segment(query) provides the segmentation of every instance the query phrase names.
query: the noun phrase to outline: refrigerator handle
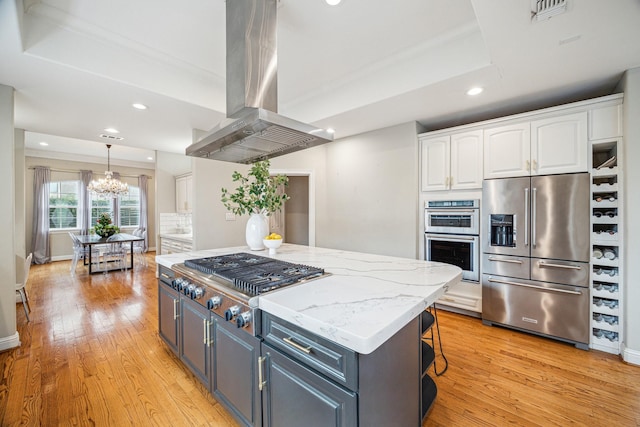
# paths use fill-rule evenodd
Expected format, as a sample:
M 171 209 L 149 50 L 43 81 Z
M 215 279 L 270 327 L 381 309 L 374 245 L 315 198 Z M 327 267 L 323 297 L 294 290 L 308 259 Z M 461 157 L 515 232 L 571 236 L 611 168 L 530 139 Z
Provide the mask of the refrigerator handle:
M 531 230 L 532 228 L 531 236 L 531 240 L 532 248 L 536 248 L 536 202 L 537 188 L 533 187 L 535 188 L 532 188 L 532 213 Z
M 524 199 L 525 203 L 524 210 L 525 217 L 524 218 L 524 224 L 525 228 L 524 233 L 524 246 L 526 247 L 528 246 L 528 242 L 529 228 L 528 230 L 529 222 L 529 188 L 525 188 L 524 191 L 525 194 Z

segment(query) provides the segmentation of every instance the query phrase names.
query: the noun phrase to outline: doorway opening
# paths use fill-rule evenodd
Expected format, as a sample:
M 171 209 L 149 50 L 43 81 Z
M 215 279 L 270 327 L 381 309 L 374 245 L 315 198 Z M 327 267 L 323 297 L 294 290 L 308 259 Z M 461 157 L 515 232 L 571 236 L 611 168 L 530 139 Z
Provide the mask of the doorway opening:
M 274 232 L 282 235 L 284 243 L 289 243 L 310 246 L 315 246 L 315 201 L 314 180 L 311 172 L 307 171 L 273 170 L 272 175 L 285 174 L 289 179 L 288 187 L 282 189 L 290 198 L 284 205 L 284 209 L 271 215 L 270 218 L 270 232 Z

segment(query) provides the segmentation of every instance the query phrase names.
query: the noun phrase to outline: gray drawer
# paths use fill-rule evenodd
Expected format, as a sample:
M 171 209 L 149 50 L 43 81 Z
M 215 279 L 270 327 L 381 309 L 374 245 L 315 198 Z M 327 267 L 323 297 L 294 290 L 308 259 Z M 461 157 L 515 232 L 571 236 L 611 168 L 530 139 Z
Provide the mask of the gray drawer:
M 482 265 L 482 273 L 501 276 L 506 276 L 524 279 L 530 279 L 530 259 L 526 257 L 503 255 L 487 254 L 483 254 Z
M 262 335 L 266 343 L 318 372 L 347 387 L 356 392 L 358 383 L 357 360 L 357 353 L 305 330 L 301 328 L 267 313 L 263 312 Z
M 168 268 L 161 265 L 158 266 L 159 270 L 158 272 L 159 274 L 159 280 L 171 287 L 172 286 L 172 282 L 175 278 L 175 274 L 174 271 Z

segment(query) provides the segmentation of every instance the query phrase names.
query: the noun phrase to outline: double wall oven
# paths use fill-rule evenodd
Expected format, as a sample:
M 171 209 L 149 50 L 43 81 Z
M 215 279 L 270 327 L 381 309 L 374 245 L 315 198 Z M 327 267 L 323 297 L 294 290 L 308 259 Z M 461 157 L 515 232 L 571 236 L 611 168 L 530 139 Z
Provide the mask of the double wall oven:
M 456 265 L 462 269 L 462 281 L 449 289 L 446 294 L 437 301 L 439 307 L 449 310 L 480 317 L 482 310 L 482 293 L 480 283 L 480 245 L 479 241 L 480 229 L 480 201 L 476 199 L 470 200 L 437 200 L 425 202 L 425 260 L 441 262 Z

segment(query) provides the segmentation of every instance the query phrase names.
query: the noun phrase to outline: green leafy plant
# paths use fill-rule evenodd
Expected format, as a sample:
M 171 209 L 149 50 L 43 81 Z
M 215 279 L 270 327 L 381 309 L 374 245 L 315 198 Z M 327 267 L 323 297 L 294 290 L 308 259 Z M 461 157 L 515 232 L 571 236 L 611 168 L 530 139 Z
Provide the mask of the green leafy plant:
M 104 212 L 100 215 L 94 228 L 95 233 L 102 237 L 108 237 L 114 234 L 119 233 L 119 227 L 113 224 L 111 217 L 109 213 Z
M 269 171 L 270 162 L 267 160 L 254 163 L 251 168 L 246 177 L 236 171 L 232 174 L 232 182 L 239 182 L 239 186 L 236 188 L 234 193 L 230 193 L 227 189 L 222 188 L 222 195 L 221 200 L 224 206 L 230 211 L 237 215 L 241 215 L 255 213 L 261 213 L 266 215 L 281 210 L 283 203 L 290 198 L 285 194 L 278 194 L 278 187 L 284 183 L 285 187 L 288 183 L 288 177 L 284 175 L 270 176 Z

